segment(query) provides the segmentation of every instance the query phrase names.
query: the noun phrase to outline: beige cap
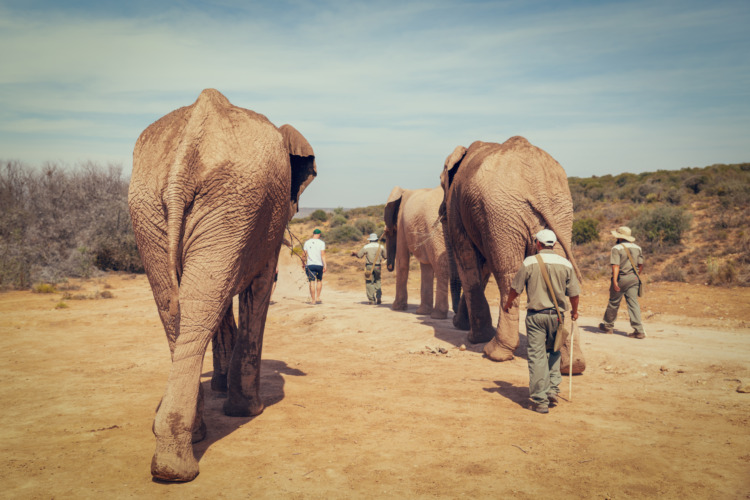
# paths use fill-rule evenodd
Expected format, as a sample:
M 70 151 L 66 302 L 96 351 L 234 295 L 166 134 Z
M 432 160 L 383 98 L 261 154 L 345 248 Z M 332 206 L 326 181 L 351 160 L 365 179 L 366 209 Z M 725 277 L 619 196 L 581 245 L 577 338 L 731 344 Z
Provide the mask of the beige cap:
M 626 240 L 630 242 L 634 242 L 635 238 L 631 234 L 631 229 L 626 226 L 622 226 L 614 230 L 610 233 L 617 238 Z

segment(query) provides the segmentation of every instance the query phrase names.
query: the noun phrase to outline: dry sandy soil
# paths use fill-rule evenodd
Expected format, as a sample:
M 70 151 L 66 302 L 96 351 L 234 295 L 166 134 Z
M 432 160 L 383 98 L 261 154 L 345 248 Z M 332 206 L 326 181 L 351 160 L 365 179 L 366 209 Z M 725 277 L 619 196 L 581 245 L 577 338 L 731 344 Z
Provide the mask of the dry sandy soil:
M 388 306 L 393 296 L 393 277 L 386 276 L 383 306 L 367 306 L 360 276 L 331 273 L 324 285 L 323 305 L 307 305 L 306 286 L 298 263 L 286 254 L 268 319 L 263 357 L 262 392 L 267 408 L 256 418 L 228 418 L 221 413 L 222 399 L 210 393 L 211 355 L 206 355 L 202 380 L 208 395 L 206 406 L 207 439 L 194 447 L 202 473 L 190 484 L 166 484 L 152 481 L 149 470 L 154 441 L 150 426 L 170 368 L 167 346 L 145 276 L 113 275 L 83 283 L 83 295 L 107 289 L 115 298 L 95 300 L 67 300 L 68 308 L 56 309 L 61 294 L 0 293 L 0 355 L 7 379 L 0 387 L 1 496 L 7 498 L 454 498 L 750 498 L 750 395 L 737 389 L 750 383 L 750 291 L 654 283 L 643 300 L 648 338 L 639 341 L 624 336 L 630 331 L 624 306 L 614 336 L 596 330 L 606 299 L 606 283 L 585 283 L 578 337 L 587 359 L 586 373 L 572 378 L 572 398 L 568 377 L 563 377 L 561 404 L 545 416 L 529 411 L 524 335 L 515 360 L 500 364 L 482 357 L 481 345 L 460 350 L 465 334 L 453 329 L 450 321 L 415 315 L 419 272 L 412 275 L 409 311 L 393 312 Z

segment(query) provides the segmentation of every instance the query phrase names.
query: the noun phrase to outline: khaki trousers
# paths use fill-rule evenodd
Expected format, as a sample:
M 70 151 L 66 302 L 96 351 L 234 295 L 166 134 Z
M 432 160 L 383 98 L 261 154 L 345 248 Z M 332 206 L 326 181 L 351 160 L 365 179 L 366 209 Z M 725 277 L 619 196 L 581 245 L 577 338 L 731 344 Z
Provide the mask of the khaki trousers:
M 528 312 L 525 321 L 527 334 L 528 348 L 529 386 L 530 399 L 537 405 L 544 406 L 550 404 L 547 395 L 559 393 L 559 385 L 562 379 L 560 371 L 560 363 L 561 355 L 560 351 L 546 351 L 546 340 L 548 332 L 553 333 L 557 331 L 558 325 L 558 319 L 556 314 L 549 314 Z
M 370 278 L 371 279 L 366 279 L 366 291 L 367 297 L 370 303 L 376 303 L 381 300 L 382 293 L 381 288 L 381 265 L 377 265 L 373 268 L 372 264 L 366 264 L 366 269 L 374 269 Z
M 640 306 L 638 300 L 638 279 L 635 274 L 619 275 L 618 280 L 619 292 L 615 291 L 611 283 L 610 286 L 610 293 L 609 302 L 604 314 L 603 322 L 608 328 L 613 328 L 622 298 L 625 297 L 631 325 L 636 333 L 645 333 L 642 323 Z

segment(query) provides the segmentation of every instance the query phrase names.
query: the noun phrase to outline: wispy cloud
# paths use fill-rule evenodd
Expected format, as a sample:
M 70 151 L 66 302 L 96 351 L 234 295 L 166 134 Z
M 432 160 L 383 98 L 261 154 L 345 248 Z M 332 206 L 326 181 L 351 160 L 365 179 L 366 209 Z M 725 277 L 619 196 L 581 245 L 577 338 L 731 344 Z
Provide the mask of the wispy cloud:
M 581 176 L 748 160 L 750 123 L 750 38 L 745 32 L 750 18 L 750 5 L 743 1 L 693 2 L 652 1 L 616 2 L 490 1 L 252 2 L 79 2 L 77 8 L 30 0 L 0 6 L 0 44 L 11 49 L 0 52 L 0 156 L 38 162 L 49 159 L 101 159 L 121 162 L 128 171 L 134 138 L 151 122 L 175 108 L 190 104 L 204 87 L 218 88 L 235 104 L 266 114 L 275 124 L 292 123 L 311 141 L 319 159 L 320 174 L 302 203 L 327 206 L 381 203 L 394 183 L 413 188 L 435 185 L 444 158 L 454 147 L 477 139 L 501 141 L 521 133 L 556 157 L 571 174 Z

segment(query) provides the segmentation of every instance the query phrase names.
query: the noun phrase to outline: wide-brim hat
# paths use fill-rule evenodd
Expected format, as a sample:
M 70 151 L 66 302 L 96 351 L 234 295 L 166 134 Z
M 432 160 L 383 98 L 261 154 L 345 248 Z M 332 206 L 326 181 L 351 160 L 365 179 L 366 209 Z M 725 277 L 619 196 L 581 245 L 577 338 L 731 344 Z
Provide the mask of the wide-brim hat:
M 617 238 L 626 240 L 634 243 L 635 239 L 632 235 L 631 229 L 626 226 L 622 226 L 613 231 L 612 229 L 611 234 Z

